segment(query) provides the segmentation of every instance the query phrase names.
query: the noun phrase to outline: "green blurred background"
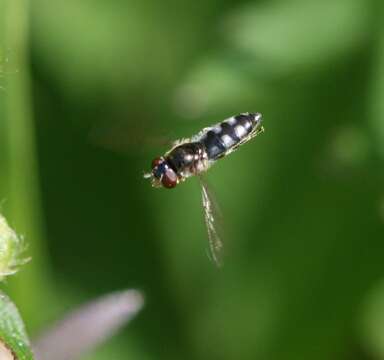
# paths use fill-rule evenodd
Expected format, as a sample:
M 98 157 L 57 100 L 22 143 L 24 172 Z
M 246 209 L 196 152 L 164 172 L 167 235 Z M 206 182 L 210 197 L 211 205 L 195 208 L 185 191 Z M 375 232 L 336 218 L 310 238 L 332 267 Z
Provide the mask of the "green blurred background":
M 0 207 L 13 227 L 26 238 L 33 261 L 4 286 L 19 307 L 32 337 L 75 305 L 103 293 L 124 288 L 139 288 L 146 294 L 146 307 L 129 327 L 86 359 L 263 359 L 384 359 L 384 193 L 383 189 L 384 131 L 384 4 L 378 0 L 291 0 L 259 1 L 211 0 L 188 1 L 122 0 L 104 1 L 0 0 Z M 266 132 L 212 168 L 208 175 L 224 214 L 226 258 L 224 269 L 218 271 L 206 256 L 207 245 L 198 182 L 193 178 L 173 191 L 152 189 L 141 177 L 153 158 L 165 151 L 167 147 L 148 144 L 144 137 L 168 136 L 175 138 L 192 135 L 202 128 L 244 110 L 263 112 Z

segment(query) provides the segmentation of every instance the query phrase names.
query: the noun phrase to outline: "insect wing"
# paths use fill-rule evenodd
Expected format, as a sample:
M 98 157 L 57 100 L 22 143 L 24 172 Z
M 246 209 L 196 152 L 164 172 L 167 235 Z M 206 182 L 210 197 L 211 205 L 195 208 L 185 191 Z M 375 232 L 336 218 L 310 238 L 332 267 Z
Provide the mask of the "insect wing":
M 169 147 L 172 143 L 172 136 L 161 134 L 153 128 L 149 122 L 144 120 L 138 123 L 134 123 L 127 121 L 117 121 L 97 123 L 92 126 L 89 135 L 89 142 L 99 147 L 118 153 L 146 152 L 148 149 L 152 149 L 154 147 Z
M 219 232 L 219 221 L 221 214 L 219 209 L 213 197 L 205 180 L 200 176 L 200 180 L 202 195 L 202 202 L 204 213 L 204 217 L 207 229 L 208 235 L 210 254 L 212 259 L 217 266 L 220 267 L 222 266 L 222 256 L 223 244 Z

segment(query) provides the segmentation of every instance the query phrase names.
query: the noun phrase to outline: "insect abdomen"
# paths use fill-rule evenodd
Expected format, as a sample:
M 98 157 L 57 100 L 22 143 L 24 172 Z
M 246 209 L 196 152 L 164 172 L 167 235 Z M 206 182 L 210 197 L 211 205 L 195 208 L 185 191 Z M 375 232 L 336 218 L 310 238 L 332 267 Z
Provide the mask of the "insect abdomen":
M 208 130 L 204 136 L 200 140 L 205 147 L 209 160 L 215 160 L 223 156 L 232 148 L 237 145 L 248 136 L 259 123 L 259 114 L 239 114 L 241 115 L 234 116 L 220 123 Z

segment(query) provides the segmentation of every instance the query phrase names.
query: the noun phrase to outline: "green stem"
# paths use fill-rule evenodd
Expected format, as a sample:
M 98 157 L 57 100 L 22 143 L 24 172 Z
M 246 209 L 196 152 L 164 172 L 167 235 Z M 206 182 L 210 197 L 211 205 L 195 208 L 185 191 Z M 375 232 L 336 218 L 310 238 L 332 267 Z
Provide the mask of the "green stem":
M 4 196 L 6 200 L 4 208 L 12 225 L 17 232 L 25 236 L 26 241 L 29 246 L 28 255 L 32 257 L 32 262 L 25 267 L 10 283 L 11 292 L 14 299 L 20 306 L 25 317 L 32 326 L 36 325 L 41 313 L 44 295 L 48 293 L 46 275 L 46 266 L 43 262 L 45 250 L 43 244 L 41 213 L 39 187 L 36 162 L 36 153 L 30 94 L 30 81 L 28 69 L 28 26 L 29 4 L 28 0 L 0 0 L 5 2 L 4 6 L 5 26 L 4 39 L 6 51 L 10 51 L 12 67 L 18 70 L 6 73 L 4 119 L 5 131 L 3 140 L 6 145 L 6 151 L 7 155 L 5 168 L 1 169 L 7 190 Z

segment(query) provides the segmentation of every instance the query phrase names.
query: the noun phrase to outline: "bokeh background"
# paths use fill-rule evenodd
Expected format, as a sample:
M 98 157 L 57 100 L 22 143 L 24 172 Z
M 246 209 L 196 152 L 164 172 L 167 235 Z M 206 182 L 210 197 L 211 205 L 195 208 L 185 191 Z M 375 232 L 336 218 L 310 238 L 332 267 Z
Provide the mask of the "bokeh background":
M 384 125 L 384 4 L 378 0 L 295 0 L 253 1 L 215 0 L 193 1 L 118 0 L 108 1 L 0 0 L 0 188 L 1 210 L 14 228 L 26 238 L 33 261 L 4 286 L 19 307 L 32 338 L 75 305 L 107 292 L 125 288 L 139 288 L 146 294 L 146 307 L 140 315 L 113 340 L 90 355 L 86 359 L 245 359 L 349 359 L 384 359 L 384 193 L 383 189 Z M 224 269 L 218 271 L 208 259 L 198 180 L 192 179 L 172 191 L 152 189 L 141 177 L 153 158 L 165 151 L 167 147 L 151 140 L 188 136 L 211 124 L 243 111 L 260 111 L 264 116 L 266 132 L 211 169 L 208 177 L 223 211 L 226 254 Z

